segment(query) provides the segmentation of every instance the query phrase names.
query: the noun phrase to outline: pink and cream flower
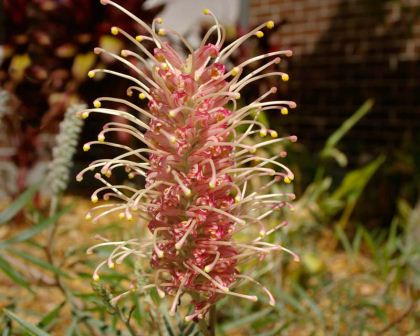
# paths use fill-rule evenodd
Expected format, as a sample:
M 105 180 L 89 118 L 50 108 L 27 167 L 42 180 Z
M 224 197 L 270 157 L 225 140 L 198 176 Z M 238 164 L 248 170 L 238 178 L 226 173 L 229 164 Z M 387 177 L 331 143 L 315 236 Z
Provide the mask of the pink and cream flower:
M 278 71 L 264 71 L 292 54 L 290 50 L 272 52 L 254 57 L 228 69 L 226 63 L 229 56 L 251 36 L 263 37 L 262 29 L 271 29 L 274 25 L 273 21 L 266 22 L 223 48 L 225 31 L 209 9 L 204 10 L 215 22 L 204 37 L 199 47 L 194 50 L 185 39 L 169 29 L 157 28 L 163 21 L 157 17 L 151 27 L 113 1 L 101 0 L 102 4 L 116 7 L 137 22 L 148 34 L 133 37 L 119 27 L 113 27 L 111 32 L 129 40 L 140 52 L 123 50 L 119 56 L 97 47 L 94 52 L 112 57 L 126 65 L 129 73 L 120 73 L 105 69 L 91 70 L 88 75 L 93 78 L 97 73 L 107 73 L 125 78 L 134 84 L 127 89 L 127 95 L 137 94 L 140 100 L 148 99 L 147 109 L 121 98 L 102 97 L 95 100 L 92 108 L 81 111 L 80 116 L 86 119 L 92 112 L 125 118 L 123 123 L 113 121 L 105 125 L 97 140 L 84 144 L 84 150 L 89 150 L 92 144 L 108 145 L 120 150 L 121 154 L 113 158 L 94 161 L 77 176 L 80 181 L 85 172 L 97 169 L 95 177 L 105 185 L 94 192 L 91 199 L 94 204 L 101 198 L 111 201 L 94 207 L 86 216 L 94 221 L 115 211 L 128 220 L 145 219 L 152 237 L 146 241 L 134 240 L 112 242 L 106 240 L 90 248 L 88 253 L 101 246 L 115 246 L 109 257 L 98 265 L 93 277 L 98 280 L 100 268 L 107 265 L 112 268 L 129 256 L 148 258 L 155 273 L 150 276 L 151 282 L 138 290 L 155 288 L 162 299 L 166 294 L 173 297 L 170 313 L 175 313 L 183 295 L 189 294 L 196 310 L 185 319 L 202 318 L 212 304 L 224 296 L 229 295 L 257 301 L 257 296 L 240 293 L 233 290 L 238 283 L 245 279 L 260 285 L 258 281 L 237 271 L 239 264 L 252 258 L 262 258 L 272 251 L 285 251 L 297 256 L 283 246 L 263 241 L 266 237 L 287 223 L 283 222 L 273 227 L 266 227 L 266 218 L 275 211 L 287 206 L 294 197 L 291 193 L 270 193 L 272 184 L 293 181 L 293 173 L 279 161 L 284 155 L 284 151 L 273 157 L 260 157 L 258 149 L 277 143 L 296 140 L 296 136 L 279 137 L 276 131 L 267 128 L 256 119 L 261 111 L 279 110 L 284 114 L 296 105 L 293 101 L 266 101 L 267 97 L 277 92 L 274 87 L 247 106 L 239 107 L 237 103 L 242 89 L 251 82 L 270 76 L 277 76 L 286 82 L 288 75 Z M 113 185 L 109 179 L 114 169 L 125 169 L 130 178 L 140 174 L 147 181 L 142 189 L 128 185 Z M 126 132 L 144 145 L 138 148 L 107 141 L 108 132 Z M 188 52 L 187 56 L 181 55 L 164 36 L 170 34 L 181 41 Z M 249 188 L 253 178 L 270 177 L 270 182 L 258 188 Z M 244 140 L 254 134 L 271 138 L 252 145 Z M 268 60 L 265 64 L 250 72 L 246 70 L 249 65 L 262 60 Z M 143 41 L 151 42 L 156 46 L 152 53 L 143 45 Z M 266 287 L 262 287 L 269 297 L 270 304 L 274 304 L 274 299 Z M 237 233 L 249 230 L 237 240 Z M 114 110 L 115 103 L 125 108 Z M 246 129 L 240 134 L 238 127 Z

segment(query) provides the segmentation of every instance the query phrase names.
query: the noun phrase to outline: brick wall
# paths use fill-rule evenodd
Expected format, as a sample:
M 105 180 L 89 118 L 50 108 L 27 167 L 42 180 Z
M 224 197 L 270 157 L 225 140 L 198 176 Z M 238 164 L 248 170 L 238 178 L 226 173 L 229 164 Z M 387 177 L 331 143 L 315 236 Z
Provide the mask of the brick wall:
M 299 135 L 302 142 L 313 147 L 321 146 L 326 137 L 334 130 L 368 98 L 375 98 L 376 102 L 374 109 L 349 133 L 344 142 L 347 151 L 359 153 L 359 149 L 373 154 L 398 148 L 407 144 L 420 143 L 420 121 L 419 87 L 420 77 L 419 65 L 420 45 L 420 23 L 418 19 L 419 9 L 415 1 L 359 0 L 249 0 L 249 24 L 252 26 L 269 19 L 284 23 L 269 37 L 272 48 L 291 48 L 294 52 L 294 57 L 285 65 L 291 77 L 291 81 L 287 84 L 287 96 L 298 102 L 298 109 L 284 121 L 286 128 Z

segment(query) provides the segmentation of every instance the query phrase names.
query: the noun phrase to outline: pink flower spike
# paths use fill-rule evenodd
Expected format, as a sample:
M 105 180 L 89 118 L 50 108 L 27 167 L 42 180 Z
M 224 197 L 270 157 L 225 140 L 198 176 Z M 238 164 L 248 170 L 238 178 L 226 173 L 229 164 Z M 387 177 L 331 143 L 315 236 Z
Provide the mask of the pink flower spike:
M 297 260 L 298 256 L 281 245 L 265 242 L 266 237 L 286 225 L 286 221 L 271 227 L 266 219 L 275 211 L 292 206 L 288 203 L 295 198 L 289 191 L 294 175 L 280 160 L 286 156 L 284 149 L 272 157 L 266 157 L 262 148 L 282 142 L 295 142 L 296 136 L 279 137 L 276 131 L 265 127 L 257 118 L 260 112 L 269 110 L 280 111 L 285 115 L 297 105 L 292 101 L 264 100 L 277 92 L 274 86 L 250 104 L 239 107 L 237 103 L 242 88 L 259 79 L 271 76 L 277 77 L 279 83 L 289 76 L 282 72 L 265 70 L 278 64 L 282 58 L 291 56 L 291 51 L 277 51 L 254 57 L 228 69 L 224 62 L 247 38 L 263 37 L 263 30 L 272 28 L 274 23 L 270 20 L 223 48 L 225 32 L 211 11 L 206 9 L 203 13 L 214 18 L 214 23 L 198 48 L 184 56 L 168 42 L 167 34 L 179 39 L 190 50 L 188 42 L 170 29 L 156 28 L 163 20 L 155 19 L 150 27 L 112 0 L 101 0 L 102 4 L 116 7 L 141 25 L 146 34 L 136 38 L 116 27 L 114 31 L 140 49 L 139 53 L 123 49 L 120 57 L 97 47 L 96 53 L 104 53 L 127 66 L 127 74 L 104 69 L 95 69 L 88 72 L 92 78 L 98 71 L 128 79 L 127 95 L 138 94 L 139 100 L 148 100 L 147 109 L 121 98 L 101 97 L 94 101 L 94 107 L 80 112 L 82 118 L 95 112 L 112 116 L 112 121 L 105 125 L 97 140 L 84 145 L 86 150 L 96 144 L 110 146 L 121 153 L 112 159 L 98 159 L 78 174 L 79 181 L 87 171 L 97 170 L 96 179 L 105 185 L 94 192 L 92 198 L 94 204 L 101 199 L 110 200 L 93 208 L 86 217 L 96 220 L 109 213 L 118 213 L 121 219 L 147 221 L 150 234 L 150 240 L 140 241 L 136 239 L 114 242 L 105 241 L 92 247 L 89 252 L 98 247 L 115 247 L 109 257 L 98 265 L 93 276 L 99 280 L 99 270 L 107 264 L 111 269 L 128 257 L 149 258 L 154 274 L 150 276 L 151 283 L 142 287 L 142 291 L 155 288 L 161 298 L 172 297 L 169 315 L 174 315 L 184 295 L 189 295 L 195 310 L 186 320 L 203 318 L 211 306 L 227 294 L 256 302 L 257 296 L 235 292 L 235 286 L 245 279 L 262 288 L 272 306 L 275 302 L 271 292 L 256 280 L 239 272 L 238 265 L 251 258 L 262 259 L 269 253 L 283 251 L 290 253 Z M 111 184 L 110 178 L 114 169 L 121 169 L 131 178 L 141 175 L 146 181 L 144 187 Z M 113 137 L 107 133 L 125 134 L 143 145 L 138 148 L 110 141 Z M 251 188 L 252 180 L 262 178 L 271 180 L 263 186 Z M 263 66 L 249 70 L 248 65 L 258 61 L 267 61 Z M 154 52 L 150 53 L 140 42 L 154 43 Z M 274 184 L 280 184 L 287 192 L 271 191 Z M 264 138 L 259 142 L 249 142 L 250 135 L 253 139 Z M 241 231 L 241 242 L 236 241 L 236 235 Z M 216 44 L 208 43 L 215 36 Z M 115 108 L 116 104 L 122 106 L 121 111 Z M 126 295 L 122 293 L 115 302 Z

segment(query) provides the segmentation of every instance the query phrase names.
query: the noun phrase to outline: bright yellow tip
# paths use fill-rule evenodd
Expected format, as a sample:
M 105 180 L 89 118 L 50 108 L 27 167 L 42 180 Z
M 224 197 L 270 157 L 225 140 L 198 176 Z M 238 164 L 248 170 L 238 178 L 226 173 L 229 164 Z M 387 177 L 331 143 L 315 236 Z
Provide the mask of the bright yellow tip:
M 205 15 L 209 15 L 210 14 L 210 10 L 206 8 L 206 9 L 203 10 L 203 14 Z
M 118 27 L 115 27 L 115 26 L 111 28 L 111 31 L 112 35 L 116 35 L 120 32 L 119 31 Z
M 129 179 L 133 179 L 135 176 L 135 174 L 133 173 L 129 173 L 128 176 Z
M 266 233 L 264 230 L 262 230 L 259 232 L 259 236 L 262 238 L 265 237 Z
M 270 132 L 271 137 L 276 138 L 278 137 L 278 133 L 276 131 L 272 130 Z
M 256 148 L 252 147 L 249 149 L 250 154 L 251 153 L 252 154 L 256 152 Z
M 257 31 L 255 35 L 259 38 L 262 38 L 264 35 L 265 34 L 261 31 Z
M 204 270 L 207 274 L 208 273 L 213 269 L 209 266 L 205 266 Z
M 234 67 L 231 71 L 231 75 L 233 76 L 237 76 L 239 73 L 239 69 L 238 67 Z
M 88 72 L 88 77 L 90 78 L 94 78 L 95 76 L 95 71 L 91 70 Z
M 208 183 L 210 189 L 216 188 L 215 187 L 216 185 L 214 181 L 210 181 L 209 184 Z
M 90 145 L 88 144 L 84 144 L 83 146 L 83 150 L 86 152 L 90 150 Z
M 112 174 L 111 170 L 107 170 L 104 175 L 108 178 L 109 178 L 113 175 Z
M 265 137 L 267 134 L 267 130 L 263 129 L 262 128 L 259 132 L 259 134 L 261 137 Z
M 287 82 L 289 79 L 289 75 L 287 74 L 282 74 L 282 76 L 281 76 L 283 81 Z
M 87 119 L 89 115 L 89 112 L 84 112 L 81 114 L 81 118 L 83 119 Z
M 93 103 L 94 107 L 96 108 L 100 108 L 101 106 L 101 102 L 97 100 L 96 99 Z
M 282 115 L 287 115 L 288 113 L 288 109 L 284 107 L 283 108 L 282 107 L 280 111 Z
M 98 137 L 98 141 L 100 142 L 104 142 L 105 140 L 105 136 L 103 134 L 99 134 Z
M 168 117 L 174 118 L 177 114 L 174 110 L 170 110 L 172 111 L 169 111 L 168 115 L 170 116 Z
M 167 63 L 162 63 L 161 66 L 162 69 L 166 71 L 167 69 L 168 71 L 168 67 Z
M 240 196 L 236 196 L 235 198 L 235 202 L 237 203 L 241 201 L 241 197 Z
M 266 25 L 267 28 L 270 29 L 274 28 L 275 24 L 274 25 L 274 21 L 271 20 L 267 22 Z
M 143 41 L 143 36 L 139 35 L 138 35 L 135 37 L 136 41 L 141 42 Z
M 185 196 L 190 197 L 192 193 L 190 189 L 187 188 L 184 192 Z
M 92 203 L 97 203 L 98 201 L 98 197 L 95 195 L 94 194 L 91 198 Z
M 163 36 L 167 35 L 166 34 L 166 33 L 165 29 L 161 28 L 158 30 L 158 35 Z
M 162 18 L 161 19 L 160 17 L 156 19 L 156 21 L 158 24 L 162 24 L 164 22 Z
M 284 182 L 288 184 L 290 184 L 292 181 L 293 180 L 289 177 L 287 175 L 284 179 Z
M 120 219 L 124 219 L 125 218 L 125 214 L 126 213 L 122 212 L 118 214 L 118 216 Z
M 114 262 L 110 262 L 109 264 L 108 262 L 108 266 L 110 269 L 114 269 L 115 267 L 115 263 Z
M 160 251 L 157 252 L 157 256 L 160 258 L 163 258 L 164 254 L 164 252 L 160 250 Z
M 133 217 L 131 213 L 128 213 L 127 216 L 126 215 L 128 221 L 132 221 L 133 219 Z
M 147 97 L 146 96 L 143 92 L 139 94 L 139 99 L 143 100 Z
M 239 92 L 237 92 L 234 98 L 238 100 L 239 98 L 240 100 L 241 96 Z
M 94 274 L 93 276 L 93 280 L 96 281 L 98 281 L 100 278 L 98 274 Z
M 90 213 L 87 213 L 85 216 L 85 220 L 90 220 L 92 217 Z

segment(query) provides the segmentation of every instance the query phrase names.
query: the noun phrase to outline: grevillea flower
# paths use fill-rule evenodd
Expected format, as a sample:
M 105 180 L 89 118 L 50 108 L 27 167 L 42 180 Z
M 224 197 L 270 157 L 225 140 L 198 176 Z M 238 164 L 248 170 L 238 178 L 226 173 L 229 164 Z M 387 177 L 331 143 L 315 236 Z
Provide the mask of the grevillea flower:
M 88 252 L 102 246 L 116 247 L 108 258 L 99 264 L 93 276 L 99 280 L 99 269 L 106 265 L 112 268 L 130 255 L 149 259 L 155 274 L 150 276 L 151 283 L 138 289 L 142 291 L 155 287 L 161 297 L 168 295 L 173 297 L 170 313 L 174 314 L 184 294 L 189 294 L 196 310 L 185 319 L 202 318 L 212 304 L 225 295 L 230 295 L 256 301 L 258 296 L 239 293 L 233 289 L 243 279 L 259 284 L 256 280 L 238 272 L 238 264 L 253 257 L 262 258 L 270 252 L 281 250 L 298 257 L 283 246 L 263 241 L 265 237 L 283 226 L 284 222 L 274 227 L 266 227 L 265 220 L 273 212 L 289 204 L 294 195 L 290 193 L 266 193 L 273 184 L 293 181 L 293 173 L 283 164 L 278 161 L 285 153 L 267 158 L 258 155 L 258 148 L 286 141 L 297 141 L 295 136 L 279 138 L 276 131 L 268 129 L 257 120 L 258 113 L 267 110 L 279 110 L 284 114 L 297 105 L 290 101 L 264 101 L 267 97 L 276 92 L 276 88 L 272 88 L 247 106 L 239 107 L 237 103 L 242 88 L 252 82 L 268 76 L 275 76 L 288 81 L 288 75 L 279 71 L 262 72 L 270 66 L 279 63 L 281 56 L 292 56 L 292 51 L 277 51 L 254 57 L 227 70 L 225 63 L 227 59 L 244 41 L 253 36 L 263 37 L 261 29 L 274 27 L 272 21 L 265 23 L 223 48 L 225 31 L 209 9 L 204 10 L 204 14 L 211 16 L 215 22 L 203 39 L 198 49 L 194 50 L 185 39 L 169 29 L 156 28 L 163 20 L 156 18 L 150 27 L 119 5 L 109 0 L 101 0 L 102 4 L 116 7 L 136 21 L 147 31 L 148 35 L 133 37 L 118 27 L 112 27 L 112 33 L 128 39 L 140 50 L 140 54 L 125 49 L 118 56 L 96 47 L 95 53 L 104 53 L 125 64 L 131 72 L 126 74 L 103 69 L 91 70 L 88 75 L 92 77 L 101 72 L 123 77 L 135 84 L 126 91 L 130 97 L 137 91 L 139 99 L 148 99 L 147 109 L 120 98 L 101 97 L 94 101 L 94 107 L 80 112 L 81 117 L 86 118 L 91 113 L 100 113 L 125 118 L 125 123 L 111 122 L 105 125 L 97 140 L 85 144 L 83 149 L 88 150 L 94 144 L 102 144 L 121 149 L 121 154 L 114 158 L 95 161 L 77 176 L 80 181 L 88 170 L 100 169 L 94 176 L 105 185 L 94 192 L 91 199 L 94 204 L 102 197 L 114 201 L 94 207 L 87 217 L 95 221 L 104 215 L 115 212 L 127 220 L 142 219 L 147 221 L 152 238 L 147 241 L 132 240 L 115 242 L 105 241 L 92 247 Z M 145 176 L 145 187 L 139 189 L 126 185 L 112 185 L 108 178 L 118 168 L 124 168 L 130 178 L 138 175 Z M 134 148 L 105 140 L 110 132 L 126 132 L 145 145 L 140 148 Z M 189 52 L 185 58 L 164 38 L 168 33 L 179 38 Z M 270 177 L 270 182 L 258 188 L 250 189 L 252 178 Z M 246 138 L 254 134 L 272 137 L 253 145 L 245 143 Z M 267 63 L 245 75 L 248 65 L 267 58 Z M 242 239 L 256 233 L 249 241 L 239 241 L 236 234 L 247 229 L 247 234 L 240 235 Z M 156 44 L 152 54 L 141 42 L 146 41 Z M 262 287 L 269 297 L 270 304 L 274 304 L 274 299 L 266 288 Z M 121 110 L 110 108 L 116 104 L 123 106 Z M 239 133 L 237 128 L 245 126 L 245 132 Z M 214 36 L 215 44 L 208 42 Z

